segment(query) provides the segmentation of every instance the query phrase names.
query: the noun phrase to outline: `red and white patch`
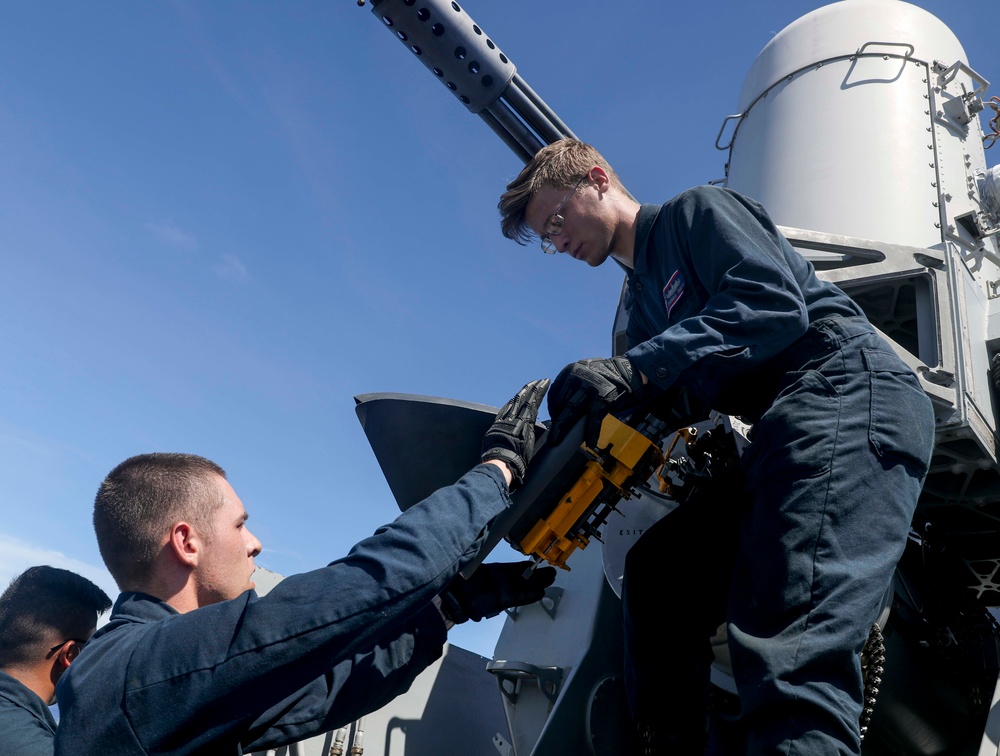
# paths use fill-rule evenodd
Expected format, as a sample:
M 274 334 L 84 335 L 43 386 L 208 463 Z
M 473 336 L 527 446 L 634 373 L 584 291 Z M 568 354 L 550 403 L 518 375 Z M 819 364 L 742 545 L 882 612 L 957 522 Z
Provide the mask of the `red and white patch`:
M 682 298 L 685 292 L 685 280 L 681 271 L 677 270 L 672 275 L 663 289 L 662 293 L 667 312 L 668 318 L 670 317 L 672 309 L 677 305 Z

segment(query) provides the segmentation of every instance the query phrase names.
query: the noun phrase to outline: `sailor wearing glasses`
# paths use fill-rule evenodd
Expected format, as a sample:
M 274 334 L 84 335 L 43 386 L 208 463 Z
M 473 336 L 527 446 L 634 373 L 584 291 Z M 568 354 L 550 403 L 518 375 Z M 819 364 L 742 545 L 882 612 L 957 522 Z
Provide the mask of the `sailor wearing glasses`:
M 91 581 L 70 571 L 49 566 L 35 566 L 16 576 L 0 597 L 0 753 L 21 756 L 53 756 L 56 722 L 48 707 L 56 702 L 56 684 L 80 653 L 95 630 L 99 615 L 111 608 L 110 598 Z
M 742 710 L 732 750 L 736 753 L 859 754 L 862 689 L 859 655 L 904 546 L 935 438 L 933 410 L 913 373 L 877 334 L 857 305 L 835 286 L 818 280 L 811 265 L 794 251 L 759 204 L 727 189 L 703 185 L 657 206 L 632 199 L 604 158 L 592 146 L 566 139 L 543 148 L 508 187 L 499 204 L 503 234 L 523 244 L 537 235 L 546 254 L 560 252 L 597 267 L 611 257 L 627 271 L 628 349 L 621 357 L 577 361 L 562 370 L 549 395 L 553 442 L 582 414 L 594 419 L 628 393 L 684 388 L 708 407 L 752 422 L 751 444 L 741 460 L 747 495 L 740 501 L 711 503 L 698 513 L 681 506 L 643 536 L 629 555 L 623 591 L 630 702 L 648 753 L 700 753 L 706 746 L 705 710 L 711 655 L 708 635 L 724 621 Z M 701 569 L 723 575 L 717 585 L 692 575 Z M 587 436 L 595 441 L 598 428 L 590 421 Z

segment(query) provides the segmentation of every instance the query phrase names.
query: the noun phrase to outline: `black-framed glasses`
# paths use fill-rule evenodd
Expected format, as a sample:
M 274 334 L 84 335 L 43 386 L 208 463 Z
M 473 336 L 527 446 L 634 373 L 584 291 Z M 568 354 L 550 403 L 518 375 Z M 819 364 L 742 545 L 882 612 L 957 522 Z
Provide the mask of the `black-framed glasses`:
M 547 219 L 545 229 L 545 234 L 541 237 L 540 242 L 542 250 L 545 254 L 554 254 L 558 251 L 550 237 L 561 235 L 564 225 L 564 217 L 560 214 L 563 208 L 574 194 L 582 183 L 587 179 L 589 174 L 585 174 L 577 182 L 571 191 L 558 206 L 553 214 Z
M 50 656 L 64 646 L 67 642 L 73 642 L 77 643 L 80 648 L 86 645 L 87 640 L 78 639 L 74 638 L 70 638 L 62 641 L 51 648 L 46 655 L 46 657 Z

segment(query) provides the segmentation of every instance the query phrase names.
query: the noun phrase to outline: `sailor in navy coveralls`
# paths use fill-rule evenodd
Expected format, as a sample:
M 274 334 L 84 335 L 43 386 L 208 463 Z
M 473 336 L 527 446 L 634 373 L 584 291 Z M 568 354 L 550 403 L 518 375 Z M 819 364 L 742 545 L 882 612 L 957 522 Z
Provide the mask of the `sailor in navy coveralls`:
M 217 464 L 190 454 L 146 454 L 128 459 L 110 473 L 96 496 L 94 521 L 103 558 L 122 589 L 108 624 L 99 630 L 58 686 L 61 716 L 55 751 L 58 756 L 111 756 L 119 754 L 222 755 L 272 749 L 346 725 L 403 693 L 426 666 L 440 657 L 450 624 L 497 614 L 505 608 L 537 601 L 554 577 L 554 569 L 524 578 L 525 565 L 482 565 L 467 581 L 455 576 L 476 554 L 489 522 L 509 504 L 508 485 L 521 480 L 533 449 L 535 416 L 549 381 L 529 383 L 504 409 L 484 439 L 483 461 L 452 486 L 442 488 L 354 547 L 348 555 L 318 570 L 286 578 L 265 597 L 257 597 L 251 577 L 261 544 L 247 529 L 244 507 Z
M 630 701 L 649 753 L 695 753 L 705 749 L 703 714 L 711 654 L 707 639 L 718 622 L 725 622 L 741 708 L 738 744 L 713 742 L 712 748 L 750 754 L 859 754 L 862 689 L 859 655 L 904 546 L 934 442 L 933 409 L 913 373 L 874 331 L 858 306 L 835 286 L 818 280 L 811 265 L 791 248 L 760 205 L 729 190 L 707 186 L 689 190 L 660 206 L 637 204 L 596 149 L 570 139 L 544 147 L 510 186 L 499 203 L 505 235 L 522 242 L 537 234 L 546 252 L 562 252 L 596 267 L 612 257 L 628 271 L 628 349 L 622 357 L 573 362 L 557 378 L 548 399 L 555 437 L 581 414 L 597 419 L 621 397 L 644 390 L 683 387 L 711 408 L 752 422 L 751 444 L 741 460 L 746 492 L 740 501 L 715 502 L 696 512 L 682 506 L 643 536 L 630 554 L 625 576 L 624 601 Z M 720 581 L 712 597 L 691 573 L 701 567 Z
M 111 600 L 100 587 L 81 575 L 47 565 L 32 566 L 15 577 L 0 596 L 0 754 L 15 754 L 19 756 L 52 756 L 57 725 L 50 706 L 56 703 L 56 685 L 84 648 L 95 631 L 99 616 L 111 607 Z

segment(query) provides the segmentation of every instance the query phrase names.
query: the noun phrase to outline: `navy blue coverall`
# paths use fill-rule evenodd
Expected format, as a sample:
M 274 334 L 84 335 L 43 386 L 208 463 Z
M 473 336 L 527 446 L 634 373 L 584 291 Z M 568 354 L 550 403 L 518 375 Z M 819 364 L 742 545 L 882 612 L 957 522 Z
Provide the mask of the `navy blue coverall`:
M 446 637 L 444 621 L 431 601 L 475 554 L 487 524 L 509 504 L 507 487 L 498 467 L 480 464 L 451 487 L 442 488 L 354 547 L 347 556 L 319 570 L 286 578 L 263 598 L 250 590 L 237 598 L 180 614 L 163 602 L 145 594 L 124 593 L 117 600 L 109 624 L 98 630 L 58 684 L 61 718 L 55 752 L 61 756 L 112 756 L 138 754 L 233 754 L 275 748 L 343 725 L 377 709 L 408 688 L 415 676 L 440 656 Z
M 818 280 L 811 265 L 791 248 L 760 205 L 727 189 L 699 186 L 660 206 L 642 205 L 638 217 L 633 270 L 627 275 L 630 290 L 627 358 L 658 387 L 684 386 L 711 408 L 752 421 L 751 443 L 742 459 L 746 493 L 736 501 L 712 501 L 700 511 L 682 506 L 644 534 L 627 560 L 624 590 L 629 667 L 626 676 L 636 717 L 669 734 L 698 724 L 692 705 L 703 705 L 711 656 L 707 636 L 724 620 L 742 709 L 740 730 L 746 739 L 732 750 L 743 753 L 858 754 L 862 688 L 859 654 L 902 551 L 933 447 L 934 421 L 931 405 L 912 372 L 875 332 L 857 305 L 835 286 Z M 692 559 L 719 585 L 700 585 Z
M 33 692 L 16 679 L 0 670 L 0 753 L 22 756 L 52 756 L 56 726 L 54 718 L 47 705 Z

